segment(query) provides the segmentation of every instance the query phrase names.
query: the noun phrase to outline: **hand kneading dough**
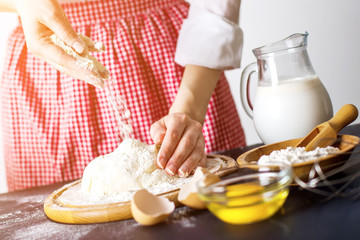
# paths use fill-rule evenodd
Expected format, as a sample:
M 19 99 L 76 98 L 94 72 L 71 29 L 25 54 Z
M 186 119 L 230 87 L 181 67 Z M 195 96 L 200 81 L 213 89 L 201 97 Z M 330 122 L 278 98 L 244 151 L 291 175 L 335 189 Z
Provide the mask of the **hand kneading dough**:
M 127 191 L 135 191 L 144 188 L 152 187 L 162 182 L 167 181 L 171 182 L 175 177 L 168 176 L 163 170 L 157 168 L 156 164 L 157 150 L 155 146 L 146 144 L 134 139 L 125 139 L 114 152 L 96 158 L 88 164 L 84 171 L 82 181 L 81 188 L 83 192 L 87 192 L 98 196 L 109 195 Z

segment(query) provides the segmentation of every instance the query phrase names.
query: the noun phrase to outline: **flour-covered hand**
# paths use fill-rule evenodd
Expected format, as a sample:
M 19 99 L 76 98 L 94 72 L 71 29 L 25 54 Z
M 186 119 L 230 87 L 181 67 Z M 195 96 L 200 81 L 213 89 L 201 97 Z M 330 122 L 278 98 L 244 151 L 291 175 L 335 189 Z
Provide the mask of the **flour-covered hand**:
M 77 62 L 75 58 L 69 55 L 58 46 L 53 43 L 49 37 L 55 33 L 65 44 L 73 49 L 79 54 L 86 54 L 89 50 L 84 40 L 75 32 L 61 7 L 56 0 L 37 0 L 35 4 L 34 1 L 22 0 L 14 0 L 11 5 L 19 15 L 21 20 L 28 49 L 32 54 L 54 66 L 58 70 L 73 77 L 84 81 L 93 85 L 101 88 L 104 84 L 102 79 L 95 76 L 91 70 L 81 67 Z M 105 78 L 107 73 L 103 73 Z
M 151 136 L 155 144 L 161 144 L 157 159 L 157 165 L 165 170 L 169 175 L 173 175 L 177 174 L 181 177 L 186 177 L 198 166 L 204 166 L 206 162 L 205 146 L 204 137 L 202 131 L 202 124 L 186 115 L 182 113 L 172 113 L 153 123 L 150 130 Z

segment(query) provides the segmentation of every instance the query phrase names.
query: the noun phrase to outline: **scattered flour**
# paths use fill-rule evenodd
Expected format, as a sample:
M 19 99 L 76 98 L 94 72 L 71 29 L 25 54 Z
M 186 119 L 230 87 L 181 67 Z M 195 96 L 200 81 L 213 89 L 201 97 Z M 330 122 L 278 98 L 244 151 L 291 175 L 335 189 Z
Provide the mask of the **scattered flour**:
M 108 101 L 111 105 L 113 109 L 116 118 L 117 124 L 118 129 L 117 129 L 120 134 L 121 139 L 131 138 L 133 131 L 131 116 L 131 113 L 127 106 L 125 99 L 120 95 L 116 95 L 116 85 L 113 79 L 108 79 L 105 83 L 105 88 L 104 88 L 106 96 Z
M 262 155 L 258 161 L 258 164 L 270 163 L 277 162 L 281 162 L 289 164 L 292 164 L 305 162 L 313 160 L 330 155 L 330 154 L 334 154 L 340 151 L 339 149 L 331 146 L 330 146 L 323 148 L 319 148 L 319 147 L 312 151 L 305 151 L 305 147 L 288 147 L 285 149 L 277 150 L 273 151 L 270 155 Z
M 8 201 L 14 201 L 18 204 L 24 204 L 22 203 L 31 204 L 36 204 L 44 202 L 45 198 L 46 200 L 47 195 L 43 194 L 38 194 L 40 195 L 26 195 L 19 197 L 8 196 L 4 195 L 6 197 L 2 197 L 3 200 Z
M 105 83 L 104 90 L 107 98 L 113 109 L 115 114 L 121 139 L 130 138 L 133 131 L 131 120 L 130 118 L 131 114 L 127 107 L 125 99 L 121 96 L 116 96 L 115 91 L 116 87 L 113 79 L 109 78 L 109 71 L 94 57 L 90 55 L 89 51 L 94 52 L 101 52 L 105 50 L 105 45 L 101 42 L 96 42 L 84 35 L 78 34 L 83 41 L 87 47 L 87 50 L 81 55 L 76 52 L 73 48 L 69 46 L 61 39 L 57 35 L 53 34 L 50 37 L 50 39 L 53 43 L 61 48 L 69 55 L 75 58 L 78 65 L 83 68 L 89 70 L 94 76 L 98 80 Z
M 48 221 L 42 222 L 32 225 L 25 228 L 20 228 L 14 232 L 11 239 L 15 240 L 18 239 L 30 239 L 28 240 L 35 239 L 51 239 L 49 238 L 56 239 L 79 239 L 86 236 L 98 227 L 95 225 L 70 225 L 60 224 Z
M 171 216 L 167 219 L 167 223 L 170 224 L 181 224 L 179 225 L 183 228 L 191 228 L 196 227 L 196 219 L 192 212 L 195 210 L 187 207 L 182 207 L 177 209 L 170 215 Z

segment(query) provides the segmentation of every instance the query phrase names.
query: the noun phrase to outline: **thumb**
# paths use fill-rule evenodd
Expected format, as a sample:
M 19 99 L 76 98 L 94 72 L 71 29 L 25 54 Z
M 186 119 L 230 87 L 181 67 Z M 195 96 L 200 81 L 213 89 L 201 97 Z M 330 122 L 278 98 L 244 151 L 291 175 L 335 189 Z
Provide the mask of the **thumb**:
M 159 145 L 160 144 L 162 143 L 166 133 L 166 127 L 163 118 L 158 121 L 152 124 L 150 128 L 150 135 L 155 144 Z

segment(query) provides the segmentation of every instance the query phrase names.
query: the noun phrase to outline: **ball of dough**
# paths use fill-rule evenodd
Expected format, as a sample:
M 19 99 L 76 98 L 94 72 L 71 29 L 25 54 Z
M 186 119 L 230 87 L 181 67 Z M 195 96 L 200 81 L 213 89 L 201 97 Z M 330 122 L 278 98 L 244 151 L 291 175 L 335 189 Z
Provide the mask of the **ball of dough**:
M 118 147 L 115 151 L 106 155 L 100 156 L 91 161 L 85 169 L 83 175 L 81 186 L 82 191 L 93 194 L 98 196 L 114 194 L 131 190 L 137 190 L 143 188 L 144 182 L 148 186 L 160 181 L 164 181 L 167 176 L 165 173 L 159 174 L 157 171 L 156 160 L 158 149 L 153 145 L 148 145 L 137 140 L 133 139 L 125 139 Z M 151 177 L 153 172 L 156 172 L 155 177 Z

